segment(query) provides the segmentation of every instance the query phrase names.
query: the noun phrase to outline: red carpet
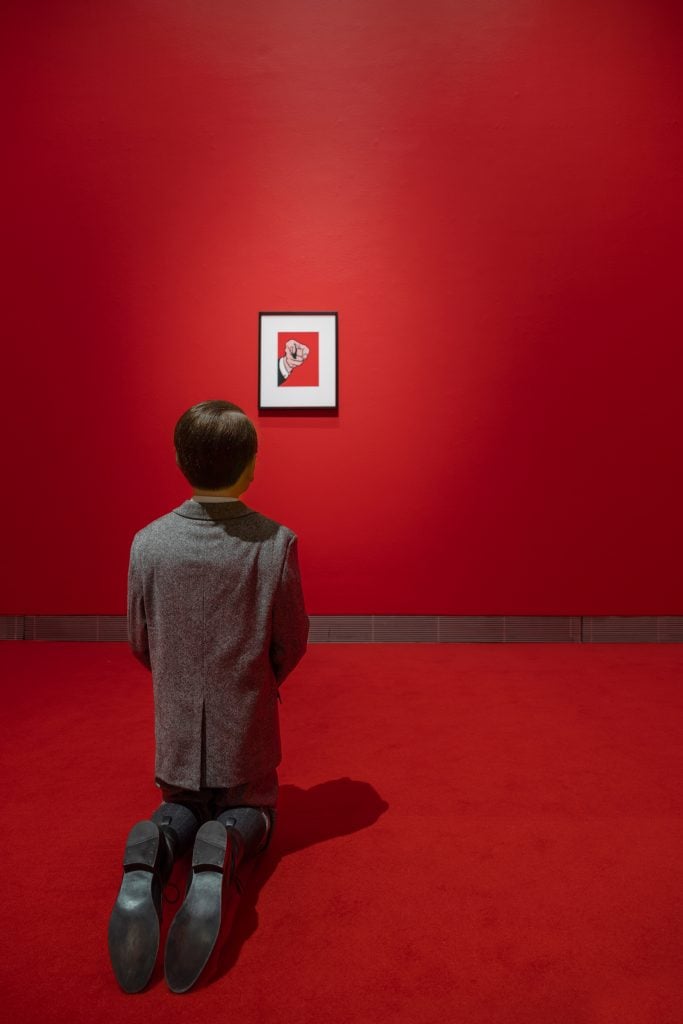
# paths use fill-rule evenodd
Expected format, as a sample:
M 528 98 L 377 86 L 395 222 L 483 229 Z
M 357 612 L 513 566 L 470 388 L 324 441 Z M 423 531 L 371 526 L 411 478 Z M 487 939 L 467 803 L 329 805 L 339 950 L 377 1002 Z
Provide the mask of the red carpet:
M 234 1022 L 238 1024 L 344 1024 L 394 1022 L 493 1024 L 679 1024 L 683 1019 L 682 908 L 682 646 L 460 645 L 314 646 L 283 689 L 282 719 L 284 750 L 279 828 L 271 850 L 249 882 L 213 978 L 185 997 L 171 995 L 158 970 L 148 991 L 134 997 L 120 993 L 109 968 L 106 943 L 108 916 L 119 885 L 121 853 L 129 827 L 154 809 L 151 679 L 121 644 L 4 643 L 0 647 L 4 700 L 3 784 L 2 1007 L 10 1022 Z

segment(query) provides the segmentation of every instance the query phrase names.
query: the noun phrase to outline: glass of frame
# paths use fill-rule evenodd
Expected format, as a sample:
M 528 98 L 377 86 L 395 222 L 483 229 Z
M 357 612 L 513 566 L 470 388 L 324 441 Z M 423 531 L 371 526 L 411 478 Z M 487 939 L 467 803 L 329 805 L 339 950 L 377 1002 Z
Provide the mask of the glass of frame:
M 336 409 L 338 401 L 338 316 L 336 312 L 260 312 L 259 317 L 259 409 Z

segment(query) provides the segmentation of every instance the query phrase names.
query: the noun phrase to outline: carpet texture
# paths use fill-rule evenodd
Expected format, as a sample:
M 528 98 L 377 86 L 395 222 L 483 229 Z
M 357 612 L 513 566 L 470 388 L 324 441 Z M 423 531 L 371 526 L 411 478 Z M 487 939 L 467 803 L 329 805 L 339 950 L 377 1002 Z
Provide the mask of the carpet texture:
M 249 877 L 212 976 L 184 997 L 167 991 L 159 964 L 147 991 L 128 997 L 115 984 L 107 956 L 107 920 L 120 883 L 122 851 L 129 828 L 160 802 L 154 785 L 151 678 L 121 643 L 0 643 L 0 674 L 3 680 L 1 969 L 4 1018 L 17 1024 L 234 1021 L 240 1024 L 442 1024 L 679 1024 L 683 1018 L 682 804 L 683 645 L 315 645 L 282 690 L 283 758 L 278 829 L 271 847 Z M 177 907 L 165 905 L 164 933 Z M 183 885 L 183 863 L 173 873 L 177 886 Z

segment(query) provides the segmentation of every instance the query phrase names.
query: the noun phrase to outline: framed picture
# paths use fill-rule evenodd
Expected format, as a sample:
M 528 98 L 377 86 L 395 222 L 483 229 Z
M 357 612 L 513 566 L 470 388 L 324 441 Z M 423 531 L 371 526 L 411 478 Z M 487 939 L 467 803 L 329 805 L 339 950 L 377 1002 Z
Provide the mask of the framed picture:
M 338 398 L 338 318 L 336 312 L 260 312 L 259 317 L 259 409 L 336 409 Z

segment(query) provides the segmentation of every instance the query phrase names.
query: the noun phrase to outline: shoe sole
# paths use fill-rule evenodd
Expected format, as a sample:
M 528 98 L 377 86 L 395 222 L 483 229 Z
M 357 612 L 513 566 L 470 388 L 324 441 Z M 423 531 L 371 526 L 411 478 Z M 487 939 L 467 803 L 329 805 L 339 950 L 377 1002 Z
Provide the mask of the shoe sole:
M 134 825 L 127 839 L 123 862 L 124 874 L 119 892 L 109 921 L 108 942 L 110 958 L 116 979 L 126 993 L 138 993 L 147 985 L 153 972 L 159 948 L 160 922 L 153 896 L 152 885 L 161 836 L 157 825 L 151 821 L 142 821 Z
M 196 983 L 208 962 L 219 935 L 222 917 L 223 891 L 226 870 L 229 875 L 229 862 L 231 854 L 231 844 L 227 829 L 220 821 L 209 821 L 202 825 L 196 835 L 192 859 L 192 879 L 185 900 L 173 920 L 167 937 L 164 966 L 166 981 L 170 990 L 176 993 L 186 992 Z

